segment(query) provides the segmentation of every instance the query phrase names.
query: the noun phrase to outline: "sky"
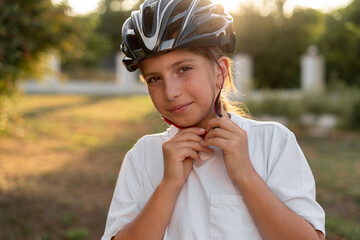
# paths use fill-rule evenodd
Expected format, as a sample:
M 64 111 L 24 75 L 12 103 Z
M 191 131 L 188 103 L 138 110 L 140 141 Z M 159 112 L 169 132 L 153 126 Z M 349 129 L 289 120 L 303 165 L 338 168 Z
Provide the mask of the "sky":
M 328 11 L 340 7 L 345 6 L 351 2 L 351 0 L 288 0 L 285 8 L 290 11 L 296 6 L 310 7 L 312 8 L 319 9 L 323 11 Z M 70 6 L 72 7 L 74 14 L 85 14 L 95 10 L 98 4 L 99 0 L 67 0 Z M 252 2 L 256 5 L 262 0 L 213 0 L 223 3 L 225 7 L 229 10 L 233 9 L 237 7 L 239 2 L 245 4 Z M 51 0 L 55 3 L 59 3 L 64 0 Z

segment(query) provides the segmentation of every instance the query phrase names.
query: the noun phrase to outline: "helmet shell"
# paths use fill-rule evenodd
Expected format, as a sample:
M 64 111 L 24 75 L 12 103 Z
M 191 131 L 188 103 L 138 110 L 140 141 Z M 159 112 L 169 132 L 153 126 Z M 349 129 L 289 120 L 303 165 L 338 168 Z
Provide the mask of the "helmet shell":
M 121 49 L 126 55 L 123 60 L 124 64 L 129 71 L 135 71 L 138 67 L 138 63 L 142 60 L 171 50 L 198 47 L 211 47 L 213 46 L 222 47 L 226 53 L 231 53 L 235 51 L 236 39 L 232 28 L 233 18 L 226 12 L 221 4 L 214 3 L 209 0 L 147 0 L 141 5 L 139 10 L 132 12 L 130 17 L 124 22 L 122 30 L 122 35 L 123 41 L 121 45 Z

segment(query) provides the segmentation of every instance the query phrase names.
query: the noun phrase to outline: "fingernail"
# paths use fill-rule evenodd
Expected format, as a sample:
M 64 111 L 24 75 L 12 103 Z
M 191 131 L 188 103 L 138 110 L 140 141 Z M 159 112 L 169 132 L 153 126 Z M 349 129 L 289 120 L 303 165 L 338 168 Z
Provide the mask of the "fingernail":
M 205 129 L 203 128 L 199 128 L 200 132 L 205 133 Z

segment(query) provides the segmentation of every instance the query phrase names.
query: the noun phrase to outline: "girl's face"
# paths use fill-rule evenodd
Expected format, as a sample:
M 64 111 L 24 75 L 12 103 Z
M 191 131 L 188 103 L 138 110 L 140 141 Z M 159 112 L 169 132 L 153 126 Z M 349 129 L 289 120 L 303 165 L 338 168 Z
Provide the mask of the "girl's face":
M 223 80 L 220 69 L 207 57 L 199 55 L 187 50 L 176 50 L 141 61 L 143 77 L 147 83 L 149 93 L 155 107 L 160 114 L 174 122 L 178 125 L 184 127 L 196 126 L 201 127 L 205 127 L 208 120 L 216 116 L 213 106 L 216 97 Z

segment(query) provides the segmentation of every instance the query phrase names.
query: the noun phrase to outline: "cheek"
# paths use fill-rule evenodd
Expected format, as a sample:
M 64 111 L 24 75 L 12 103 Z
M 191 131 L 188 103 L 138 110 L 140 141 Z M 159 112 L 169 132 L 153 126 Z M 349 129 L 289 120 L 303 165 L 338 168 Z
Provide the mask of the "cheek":
M 195 98 L 198 104 L 197 106 L 204 110 L 210 109 L 208 108 L 212 106 L 214 99 L 215 101 L 215 92 L 216 90 L 214 86 L 208 81 L 197 81 L 196 83 L 192 83 L 188 85 L 188 93 Z
M 199 75 L 192 81 L 191 81 L 188 87 L 193 93 L 202 98 L 210 100 L 213 98 L 216 93 L 217 88 L 216 87 L 216 81 L 214 77 L 209 74 L 201 74 L 203 75 Z
M 162 99 L 160 93 L 157 89 L 149 89 L 148 87 L 148 91 L 151 99 L 153 103 L 153 104 L 158 111 L 160 112 L 161 108 Z

